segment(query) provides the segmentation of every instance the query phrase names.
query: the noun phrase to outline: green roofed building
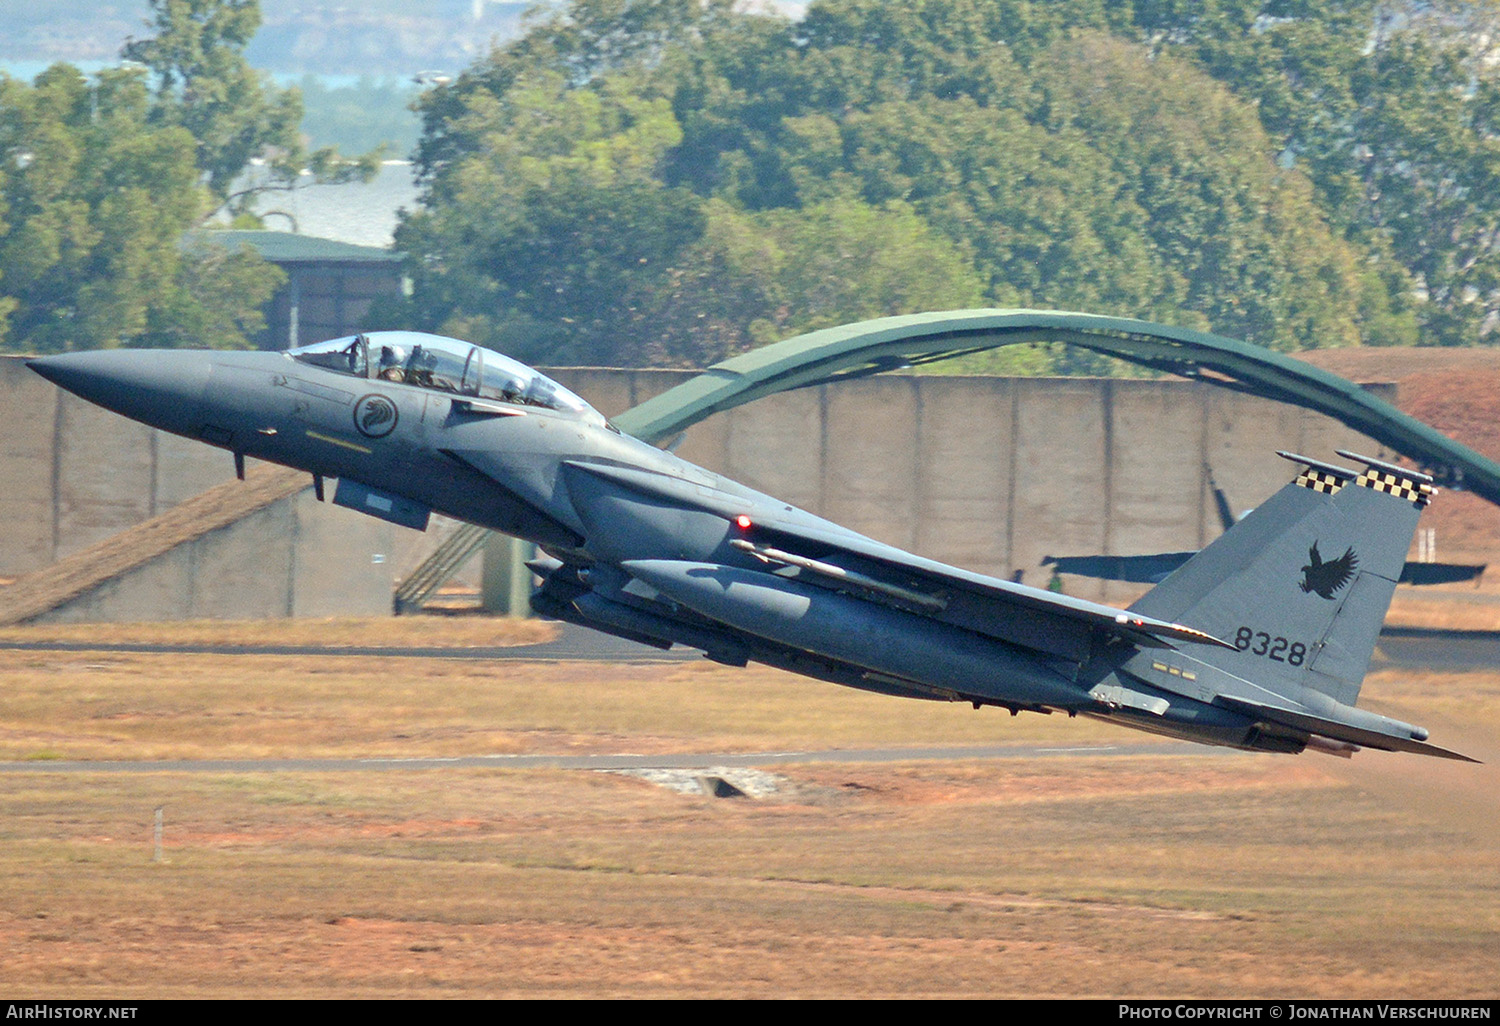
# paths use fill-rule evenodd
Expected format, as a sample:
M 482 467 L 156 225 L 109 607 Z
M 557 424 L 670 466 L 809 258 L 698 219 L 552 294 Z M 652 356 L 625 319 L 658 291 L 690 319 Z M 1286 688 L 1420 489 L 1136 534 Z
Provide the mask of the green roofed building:
M 261 349 L 283 349 L 379 327 L 364 320 L 375 297 L 399 294 L 403 287 L 402 254 L 385 249 L 284 232 L 264 230 L 213 230 L 199 233 L 199 237 L 233 248 L 249 246 L 285 272 L 289 280 L 266 307 L 267 330 L 255 340 Z

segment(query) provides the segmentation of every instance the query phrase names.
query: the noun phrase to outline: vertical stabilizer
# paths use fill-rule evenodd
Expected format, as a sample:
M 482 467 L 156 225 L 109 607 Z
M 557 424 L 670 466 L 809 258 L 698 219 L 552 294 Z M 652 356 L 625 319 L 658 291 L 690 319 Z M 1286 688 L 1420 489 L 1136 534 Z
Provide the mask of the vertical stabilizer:
M 1234 643 L 1236 651 L 1215 650 L 1208 660 L 1230 673 L 1291 697 L 1308 687 L 1348 706 L 1355 702 L 1413 537 L 1420 512 L 1434 492 L 1429 476 L 1370 458 L 1339 452 L 1366 467 L 1356 471 L 1287 453 L 1278 454 L 1305 467 L 1300 475 L 1135 603 L 1131 610 L 1197 628 Z

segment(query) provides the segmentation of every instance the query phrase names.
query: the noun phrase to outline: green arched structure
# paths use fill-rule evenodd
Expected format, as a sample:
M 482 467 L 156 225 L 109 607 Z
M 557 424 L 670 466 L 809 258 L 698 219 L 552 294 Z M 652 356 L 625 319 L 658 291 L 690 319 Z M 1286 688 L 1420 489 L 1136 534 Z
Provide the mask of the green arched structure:
M 1329 416 L 1417 462 L 1447 486 L 1465 488 L 1500 506 L 1500 465 L 1400 411 L 1352 382 L 1287 356 L 1226 337 L 1138 320 L 1068 312 L 1009 309 L 973 309 L 881 318 L 808 333 L 734 357 L 614 418 L 617 427 L 644 440 L 658 444 L 713 414 L 779 392 L 926 364 L 1012 344 L 1048 342 L 1075 345 L 1151 368 L 1311 409 Z
M 614 418 L 619 429 L 657 445 L 714 414 L 779 392 L 917 366 L 1012 344 L 1066 342 L 1153 369 L 1319 411 L 1419 463 L 1443 485 L 1467 489 L 1500 506 L 1500 465 L 1391 406 L 1352 382 L 1287 356 L 1226 337 L 1139 320 L 1069 312 L 1010 309 L 974 309 L 881 318 L 807 333 L 729 359 Z M 452 535 L 397 592 L 397 608 L 416 605 L 483 543 L 487 530 L 468 524 Z

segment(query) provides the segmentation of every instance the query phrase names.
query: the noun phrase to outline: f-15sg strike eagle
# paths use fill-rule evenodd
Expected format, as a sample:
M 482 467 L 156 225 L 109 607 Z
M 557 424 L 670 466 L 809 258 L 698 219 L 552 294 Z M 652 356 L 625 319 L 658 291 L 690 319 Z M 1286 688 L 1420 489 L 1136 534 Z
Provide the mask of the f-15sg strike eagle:
M 1346 452 L 1359 471 L 1283 452 L 1303 469 L 1299 476 L 1128 608 L 1119 609 L 948 566 L 872 540 L 623 434 L 583 400 L 536 371 L 489 349 L 419 332 L 376 332 L 277 352 L 113 351 L 53 355 L 28 362 L 37 372 L 81 397 L 146 424 L 230 450 L 242 472 L 246 455 L 309 471 L 322 498 L 325 477 L 339 480 L 333 502 L 420 530 L 434 511 L 533 541 L 547 554 L 532 565 L 543 580 L 532 604 L 542 614 L 659 647 L 689 646 L 724 664 L 764 663 L 814 678 L 889 695 L 1096 717 L 1154 733 L 1232 748 L 1291 753 L 1311 749 L 1345 756 L 1364 747 L 1467 760 L 1427 741 L 1429 731 L 1354 706 L 1419 517 L 1433 493 L 1430 477 Z

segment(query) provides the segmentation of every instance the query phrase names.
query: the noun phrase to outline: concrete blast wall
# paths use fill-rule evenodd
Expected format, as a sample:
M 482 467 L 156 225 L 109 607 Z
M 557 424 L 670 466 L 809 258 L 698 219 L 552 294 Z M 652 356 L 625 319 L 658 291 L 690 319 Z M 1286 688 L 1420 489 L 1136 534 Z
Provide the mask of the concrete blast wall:
M 12 576 L 40 568 L 135 525 L 234 475 L 228 453 L 146 427 L 68 394 L 26 368 L 21 358 L 0 358 L 0 405 L 6 425 L 0 446 L 0 575 Z
M 121 575 L 33 620 L 38 623 L 51 623 L 388 615 L 391 611 L 391 573 L 386 565 L 393 527 L 349 510 L 318 503 L 309 489 L 258 510 L 228 526 L 183 543 L 162 556 Z
M 1288 480 L 1294 468 L 1273 455 L 1277 448 L 1328 458 L 1340 447 L 1382 456 L 1378 445 L 1322 415 L 1195 382 L 1100 379 L 1023 379 L 885 375 L 780 394 L 716 416 L 690 429 L 678 452 L 684 457 L 883 540 L 943 561 L 1007 578 L 1019 569 L 1027 583 L 1046 583 L 1045 555 L 1136 554 L 1199 547 L 1220 533 L 1208 476 L 1226 491 L 1237 512 L 1256 505 Z M 233 474 L 228 454 L 133 424 L 57 390 L 14 358 L 0 359 L 0 397 L 9 427 L 0 442 L 0 577 L 32 571 L 151 516 Z M 130 592 L 153 597 L 135 605 L 130 619 L 211 615 L 197 598 L 222 588 L 234 593 L 248 615 L 325 615 L 388 610 L 392 580 L 416 565 L 436 540 L 314 501 L 306 494 L 193 544 L 195 551 L 172 556 L 172 567 L 142 568 Z M 686 372 L 568 369 L 553 374 L 611 416 L 684 380 Z M 1091 598 L 1120 598 L 1140 590 L 1072 579 L 1067 590 Z M 114 618 L 102 597 L 92 613 L 74 609 L 70 618 Z

